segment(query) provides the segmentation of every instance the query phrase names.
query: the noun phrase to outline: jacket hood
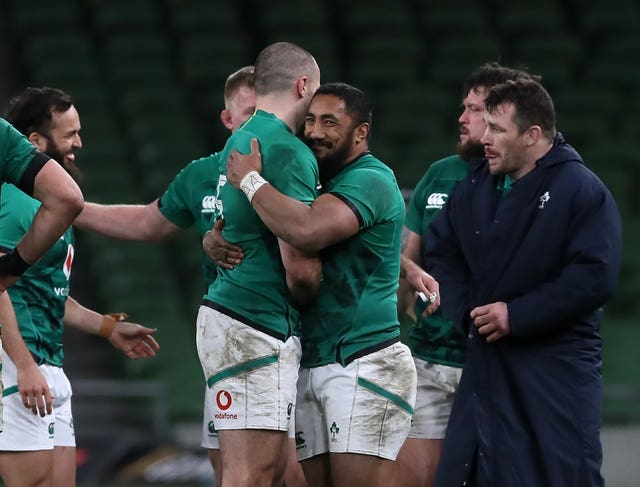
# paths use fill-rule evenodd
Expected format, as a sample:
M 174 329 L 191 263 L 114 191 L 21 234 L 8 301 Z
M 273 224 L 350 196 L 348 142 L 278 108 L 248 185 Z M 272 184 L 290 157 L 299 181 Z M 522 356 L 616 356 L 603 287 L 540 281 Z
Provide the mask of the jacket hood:
M 536 163 L 537 166 L 541 166 L 550 167 L 558 164 L 572 161 L 576 161 L 583 164 L 583 160 L 577 151 L 570 145 L 566 141 L 561 133 L 557 132 L 555 136 L 553 144 L 550 150 L 541 158 Z

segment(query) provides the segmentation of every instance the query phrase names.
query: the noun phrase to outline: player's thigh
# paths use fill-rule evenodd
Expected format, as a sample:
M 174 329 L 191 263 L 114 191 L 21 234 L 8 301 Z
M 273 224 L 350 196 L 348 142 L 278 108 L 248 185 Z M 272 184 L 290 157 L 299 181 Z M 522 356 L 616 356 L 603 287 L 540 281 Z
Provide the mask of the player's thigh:
M 328 453 L 324 453 L 302 460 L 300 463 L 309 487 L 332 487 L 331 471 L 330 458 Z
M 395 463 L 394 461 L 371 455 L 367 455 L 350 453 L 331 453 L 330 458 L 332 483 L 333 487 L 386 487 L 390 486 L 393 478 Z
M 407 438 L 400 451 L 397 458 L 394 476 L 393 487 L 430 487 L 433 483 L 442 447 L 443 440 L 439 440 L 418 438 Z
M 219 447 L 215 449 L 208 449 L 208 455 L 214 472 L 215 480 L 215 487 L 221 487 L 223 474 L 222 461 L 220 450 Z
M 275 476 L 287 439 L 287 432 L 283 431 L 245 429 L 241 430 L 221 430 L 219 433 L 220 449 L 224 473 L 225 477 L 230 474 L 230 470 L 239 471 L 253 471 L 257 472 L 272 471 Z
M 302 468 L 297 457 L 295 438 L 288 437 L 283 454 L 286 464 L 283 475 L 283 479 L 285 487 L 305 487 L 308 485 L 305 478 Z
M 53 450 L 41 450 L 37 451 L 6 452 L 6 451 L 0 452 L 0 474 L 6 487 L 53 487 Z
M 54 463 L 53 472 L 53 487 L 75 487 L 76 483 L 76 448 L 72 446 L 55 446 L 53 454 Z

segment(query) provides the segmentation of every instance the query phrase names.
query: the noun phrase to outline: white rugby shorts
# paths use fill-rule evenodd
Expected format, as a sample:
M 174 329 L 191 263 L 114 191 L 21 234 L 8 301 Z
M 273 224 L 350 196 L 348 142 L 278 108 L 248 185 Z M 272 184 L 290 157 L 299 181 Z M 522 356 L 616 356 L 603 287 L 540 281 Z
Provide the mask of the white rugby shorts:
M 205 418 L 207 432 L 211 428 L 217 431 L 225 429 L 259 429 L 288 431 L 294 409 L 296 384 L 301 353 L 300 343 L 297 337 L 290 337 L 284 342 L 206 306 L 201 306 L 198 314 L 196 342 L 200 360 L 210 392 L 204 396 L 207 415 L 212 415 L 213 424 L 209 427 L 209 421 Z
M 409 432 L 416 395 L 416 370 L 410 351 L 406 345 L 398 342 L 387 347 L 354 360 L 344 367 L 337 363 L 311 368 L 301 368 L 298 383 L 296 422 L 296 442 L 299 461 L 324 453 L 351 453 L 372 455 L 391 460 L 395 459 Z
M 450 414 L 454 399 L 462 374 L 462 368 L 453 367 L 429 362 L 414 357 L 417 373 L 417 396 L 412 425 L 409 435 L 410 438 L 431 439 L 444 439 Z
M 28 451 L 49 450 L 57 446 L 63 446 L 76 447 L 75 436 L 71 406 L 72 391 L 70 383 L 62 368 L 46 364 L 38 366 L 45 378 L 54 397 L 52 414 L 43 417 L 33 414 L 30 408 L 25 408 L 17 386 L 17 373 L 15 365 L 3 350 L 2 355 L 4 388 L 2 401 L 4 405 L 4 429 L 0 434 L 0 451 Z

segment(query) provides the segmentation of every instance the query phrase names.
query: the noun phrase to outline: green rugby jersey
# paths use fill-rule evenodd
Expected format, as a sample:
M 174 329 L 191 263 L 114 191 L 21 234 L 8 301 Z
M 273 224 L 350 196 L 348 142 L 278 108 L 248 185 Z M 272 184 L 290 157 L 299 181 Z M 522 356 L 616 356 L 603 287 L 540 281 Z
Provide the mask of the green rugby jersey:
M 314 367 L 337 362 L 344 365 L 355 358 L 397 340 L 400 334 L 397 313 L 397 291 L 400 268 L 401 237 L 405 214 L 404 201 L 392 171 L 371 154 L 366 153 L 346 167 L 327 183 L 323 190 L 336 196 L 346 203 L 357 216 L 360 226 L 359 233 L 322 251 L 323 277 L 317 300 L 302 316 L 302 367 Z
M 223 237 L 228 241 L 240 246 L 246 255 L 243 262 L 231 270 L 218 268 L 218 278 L 211 284 L 205 298 L 213 303 L 224 313 L 237 316 L 245 323 L 279 337 L 287 337 L 294 332 L 299 322 L 299 314 L 294 305 L 286 285 L 284 268 L 282 263 L 277 239 L 267 228 L 252 207 L 243 192 L 226 183 L 226 162 L 229 154 L 234 148 L 245 154 L 250 151 L 250 140 L 255 137 L 259 140 L 263 166 L 262 173 L 265 179 L 282 193 L 309 204 L 316 198 L 319 177 L 316 160 L 311 150 L 290 131 L 287 125 L 272 114 L 257 109 L 254 115 L 231 136 L 219 156 L 220 174 L 216 204 L 216 217 L 225 217 Z
M 74 254 L 74 244 L 73 233 L 71 227 L 36 264 L 32 265 L 8 291 L 16 314 L 20 331 L 26 345 L 38 363 L 44 363 L 61 367 L 63 359 L 63 345 L 62 340 L 65 305 L 69 290 L 69 281 Z M 0 227 L 0 248 L 6 252 L 14 247 L 31 225 L 41 203 L 27 195 L 13 185 L 5 183 L 1 187 Z
M 10 124 L 5 120 L 0 117 L 0 178 L 2 182 L 6 182 L 21 186 L 21 188 L 30 193 L 33 191 L 33 179 L 39 170 L 49 158 L 35 149 L 28 139 L 19 132 Z M 24 181 L 23 178 L 28 178 L 30 181 Z
M 418 183 L 411 198 L 406 219 L 406 225 L 409 230 L 421 236 L 422 244 L 429 238 L 428 227 L 431 221 L 442 208 L 456 184 L 466 176 L 469 164 L 456 155 L 440 160 L 432 164 Z M 409 345 L 414 356 L 426 361 L 456 367 L 463 367 L 466 354 L 466 338 L 461 330 L 443 316 L 442 312 L 438 310 L 426 319 L 421 316 L 425 308 L 418 303 L 414 310 L 418 319 L 417 324 L 409 331 Z M 422 268 L 426 267 L 423 261 Z
M 201 237 L 212 228 L 214 222 L 216 195 L 219 173 L 219 166 L 218 153 L 193 161 L 181 170 L 175 178 L 169 185 L 159 200 L 158 207 L 163 216 L 176 225 L 182 228 L 187 228 L 196 223 Z M 202 269 L 204 281 L 207 288 L 215 280 L 217 273 L 216 266 L 207 256 L 203 254 Z

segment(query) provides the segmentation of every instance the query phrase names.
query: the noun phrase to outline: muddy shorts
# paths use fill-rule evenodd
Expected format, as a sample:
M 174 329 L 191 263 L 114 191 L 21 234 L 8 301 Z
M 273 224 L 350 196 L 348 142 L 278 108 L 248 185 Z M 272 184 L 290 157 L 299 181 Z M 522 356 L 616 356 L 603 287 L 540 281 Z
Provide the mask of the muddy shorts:
M 408 347 L 398 342 L 390 346 L 350 362 L 346 367 L 336 363 L 318 367 L 301 369 L 298 384 L 296 423 L 296 440 L 298 459 L 303 460 L 324 453 L 351 453 L 372 455 L 391 460 L 395 459 L 409 432 L 416 395 L 416 377 L 415 366 Z
M 217 431 L 225 429 L 259 429 L 288 431 L 294 408 L 296 383 L 301 352 L 299 338 L 291 336 L 284 342 L 206 306 L 201 306 L 198 314 L 196 343 L 200 360 L 211 395 L 206 414 L 213 416 L 211 428 Z
M 450 413 L 457 388 L 461 379 L 462 369 L 425 361 L 414 357 L 418 379 L 418 389 L 412 426 L 409 434 L 409 438 L 432 439 L 444 439 Z

